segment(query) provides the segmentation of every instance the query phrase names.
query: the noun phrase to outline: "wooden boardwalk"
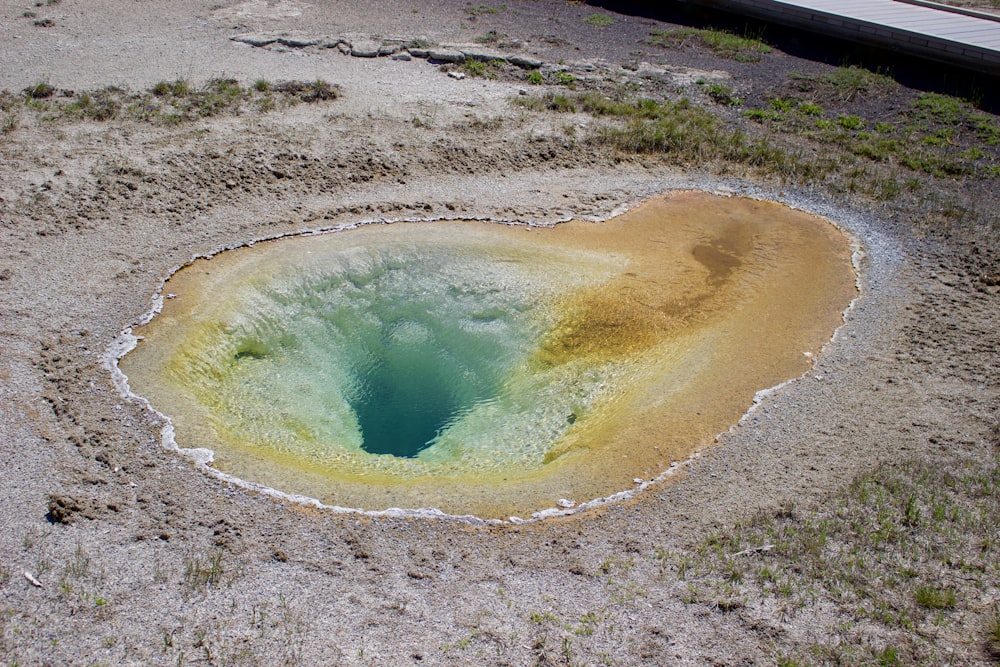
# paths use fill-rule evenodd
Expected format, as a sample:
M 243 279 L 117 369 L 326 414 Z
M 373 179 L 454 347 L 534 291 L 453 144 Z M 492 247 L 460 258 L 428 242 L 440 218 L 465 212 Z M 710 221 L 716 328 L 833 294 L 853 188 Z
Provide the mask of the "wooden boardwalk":
M 822 34 L 858 42 L 965 67 L 1000 76 L 1000 17 L 980 12 L 957 9 L 921 0 L 690 0 L 693 4 L 702 5 Z

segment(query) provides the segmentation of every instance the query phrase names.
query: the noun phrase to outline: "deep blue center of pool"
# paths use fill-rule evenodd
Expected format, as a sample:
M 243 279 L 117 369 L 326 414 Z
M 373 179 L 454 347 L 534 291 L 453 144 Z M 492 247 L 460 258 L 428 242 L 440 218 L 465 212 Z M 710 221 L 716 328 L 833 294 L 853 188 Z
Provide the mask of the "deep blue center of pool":
M 495 396 L 499 386 L 499 371 L 503 368 L 496 356 L 499 351 L 491 337 L 468 332 L 450 322 L 444 323 L 428 314 L 414 318 L 412 317 L 383 326 L 380 336 L 370 336 L 364 346 L 364 361 L 354 367 L 354 375 L 360 390 L 348 401 L 358 421 L 362 435 L 362 449 L 369 453 L 412 458 L 431 445 L 444 429 L 478 404 Z

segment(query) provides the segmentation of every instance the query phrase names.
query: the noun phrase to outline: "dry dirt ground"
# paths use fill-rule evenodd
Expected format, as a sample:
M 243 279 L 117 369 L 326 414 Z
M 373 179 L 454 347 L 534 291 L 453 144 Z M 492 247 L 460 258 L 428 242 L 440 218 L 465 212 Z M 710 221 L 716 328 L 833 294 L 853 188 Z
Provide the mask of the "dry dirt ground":
M 735 61 L 685 38 L 671 48 L 648 44 L 650 32 L 674 25 L 572 2 L 511 0 L 504 3 L 258 0 L 119 2 L 108 0 L 2 0 L 0 9 L 0 89 L 4 89 L 0 159 L 0 663 L 7 665 L 283 664 L 338 665 L 993 664 L 1000 649 L 1000 434 L 997 116 L 945 97 L 775 49 L 750 62 Z M 539 223 L 577 216 L 600 218 L 655 194 L 686 188 L 777 199 L 828 217 L 857 239 L 860 296 L 811 372 L 771 394 L 670 483 L 656 485 L 629 503 L 524 525 L 479 526 L 460 521 L 336 514 L 224 483 L 160 445 L 160 422 L 138 402 L 123 399 L 103 358 L 121 331 L 142 318 L 171 270 L 199 255 L 285 233 L 370 219 L 480 216 Z M 623 121 L 587 112 L 576 95 L 595 90 L 625 100 L 640 96 L 673 103 L 685 96 L 716 121 L 754 138 L 759 150 L 720 155 L 715 145 L 649 148 L 611 140 Z M 373 44 L 399 56 L 404 42 L 416 49 L 458 44 L 523 57 L 525 66 L 488 62 L 485 69 L 413 58 L 354 57 Z M 804 95 L 839 135 L 814 135 L 780 102 Z M 858 134 L 854 117 L 882 125 L 882 135 L 924 132 L 919 143 L 900 147 Z

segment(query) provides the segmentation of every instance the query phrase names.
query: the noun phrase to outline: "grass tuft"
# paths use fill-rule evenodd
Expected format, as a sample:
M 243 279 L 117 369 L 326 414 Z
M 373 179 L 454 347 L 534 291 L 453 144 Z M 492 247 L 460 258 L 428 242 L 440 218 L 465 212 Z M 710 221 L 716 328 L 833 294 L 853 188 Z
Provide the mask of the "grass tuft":
M 943 588 L 939 588 L 925 585 L 917 588 L 914 594 L 914 598 L 919 605 L 928 609 L 935 609 L 937 610 L 954 608 L 956 604 L 956 595 L 954 590 Z
M 1000 607 L 997 607 L 990 618 L 987 623 L 987 648 L 993 658 L 1000 660 Z
M 24 95 L 29 98 L 37 100 L 50 98 L 56 93 L 56 88 L 47 83 L 41 82 L 24 89 Z
M 206 558 L 196 555 L 191 555 L 184 559 L 185 574 L 184 581 L 189 590 L 199 592 L 209 587 L 222 583 L 225 572 L 222 550 L 218 550 L 213 554 Z

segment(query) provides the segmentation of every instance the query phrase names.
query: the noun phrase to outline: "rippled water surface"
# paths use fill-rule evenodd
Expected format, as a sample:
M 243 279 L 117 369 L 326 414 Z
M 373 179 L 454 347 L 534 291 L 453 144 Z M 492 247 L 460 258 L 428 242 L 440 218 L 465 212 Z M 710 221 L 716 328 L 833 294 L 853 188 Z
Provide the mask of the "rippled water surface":
M 808 357 L 828 340 L 855 291 L 848 242 L 827 222 L 774 204 L 689 193 L 658 199 L 607 223 L 575 222 L 537 229 L 480 222 L 397 223 L 264 243 L 195 262 L 170 278 L 164 291 L 176 295 L 140 334 L 144 339 L 120 364 L 134 390 L 174 421 L 179 446 L 214 449 L 217 467 L 236 476 L 338 505 L 370 509 L 434 507 L 453 513 L 503 517 L 529 514 L 567 497 L 580 502 L 630 488 L 633 478 L 652 478 L 736 421 L 758 391 L 805 371 Z

